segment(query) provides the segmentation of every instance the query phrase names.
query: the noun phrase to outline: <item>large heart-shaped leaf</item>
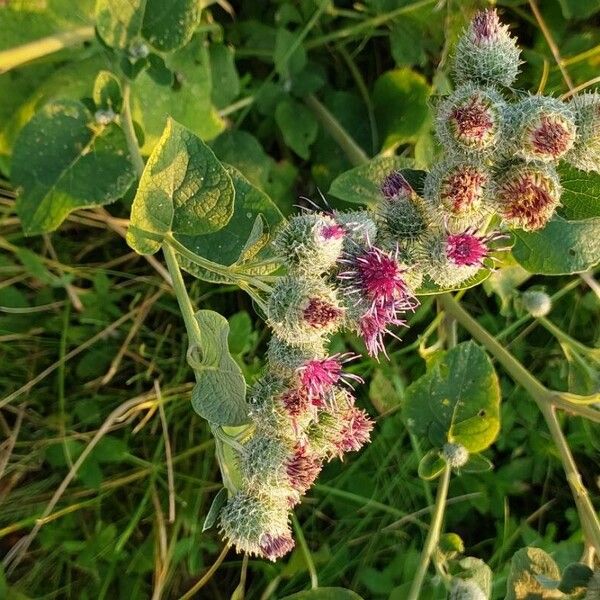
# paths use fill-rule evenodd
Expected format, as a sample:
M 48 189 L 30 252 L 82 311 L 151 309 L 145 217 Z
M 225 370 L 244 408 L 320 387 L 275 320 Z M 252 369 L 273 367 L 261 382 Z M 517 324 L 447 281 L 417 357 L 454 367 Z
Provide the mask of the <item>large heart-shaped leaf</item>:
M 354 168 L 339 175 L 332 183 L 329 190 L 330 194 L 347 202 L 370 206 L 375 206 L 382 198 L 380 187 L 385 177 L 394 171 L 399 170 L 418 193 L 422 191 L 423 183 L 426 173 L 422 171 L 411 170 L 412 160 L 394 156 L 376 158 L 363 165 Z
M 165 52 L 179 48 L 189 41 L 199 22 L 201 3 L 196 0 L 173 0 L 166 2 L 159 0 L 96 0 L 96 26 L 98 33 L 105 43 L 114 48 L 127 49 L 131 42 L 142 36 L 156 49 Z
M 152 254 L 159 249 L 164 236 L 170 233 L 197 235 L 211 233 L 227 225 L 233 213 L 235 191 L 230 176 L 207 145 L 193 133 L 170 118 L 162 137 L 148 160 L 133 203 L 127 240 L 131 247 L 141 254 Z
M 513 231 L 515 242 L 513 249 L 513 256 L 525 269 L 532 273 L 555 275 L 576 273 L 588 270 L 600 261 L 600 217 L 593 218 L 580 221 L 568 221 L 556 215 L 542 230 L 529 232 L 518 230 Z
M 489 359 L 483 350 L 473 342 L 464 342 L 451 349 L 431 366 L 425 374 L 406 389 L 404 412 L 404 418 L 410 430 L 419 437 L 427 437 L 432 445 L 439 448 L 447 441 L 463 445 L 470 453 L 479 452 L 489 447 L 496 437 L 499 431 L 500 388 L 497 376 Z
M 219 264 L 228 266 L 238 261 L 255 229 L 258 217 L 262 216 L 263 221 L 262 232 L 268 234 L 258 236 L 253 243 L 262 240 L 262 246 L 267 243 L 269 231 L 274 231 L 284 218 L 278 208 L 266 194 L 255 187 L 235 168 L 225 165 L 225 169 L 231 178 L 235 191 L 235 205 L 233 214 L 226 226 L 213 233 L 195 236 L 179 235 L 175 236 L 183 245 L 196 254 Z
M 121 128 L 112 123 L 105 126 L 93 122 L 91 115 L 85 106 L 77 101 L 64 100 L 50 103 L 44 106 L 21 131 L 14 150 L 12 164 L 12 180 L 17 187 L 18 195 L 16 207 L 26 234 L 30 235 L 55 230 L 70 212 L 78 208 L 105 205 L 123 196 L 134 179 L 134 170 L 128 156 L 126 144 Z
M 236 426 L 248 423 L 247 406 L 245 400 L 246 386 L 242 371 L 230 354 L 228 346 L 229 324 L 222 315 L 210 310 L 202 310 L 195 313 L 201 332 L 201 346 L 198 350 L 199 358 L 193 365 L 196 376 L 196 384 L 192 393 L 192 406 L 197 413 L 211 423 L 224 426 Z

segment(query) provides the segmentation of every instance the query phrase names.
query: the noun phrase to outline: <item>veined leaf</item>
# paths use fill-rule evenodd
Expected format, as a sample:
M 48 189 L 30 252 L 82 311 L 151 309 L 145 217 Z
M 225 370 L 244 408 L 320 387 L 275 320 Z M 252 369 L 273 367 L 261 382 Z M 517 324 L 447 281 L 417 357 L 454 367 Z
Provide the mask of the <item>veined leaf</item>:
M 15 147 L 12 164 L 12 179 L 18 189 L 17 209 L 26 235 L 55 230 L 70 212 L 78 208 L 105 205 L 123 196 L 134 179 L 134 171 L 128 156 L 125 140 L 121 129 L 113 123 L 104 126 L 93 123 L 91 115 L 84 105 L 75 101 L 64 100 L 50 103 L 43 107 L 22 130 Z

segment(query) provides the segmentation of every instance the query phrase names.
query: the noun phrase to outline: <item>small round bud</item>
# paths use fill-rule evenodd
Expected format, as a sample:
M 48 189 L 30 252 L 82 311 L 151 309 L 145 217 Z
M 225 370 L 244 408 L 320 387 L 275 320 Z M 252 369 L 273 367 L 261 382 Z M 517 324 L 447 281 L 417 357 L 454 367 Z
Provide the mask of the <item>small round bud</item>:
M 276 496 L 281 495 L 284 499 L 293 493 L 285 474 L 285 463 L 291 454 L 290 445 L 280 438 L 270 437 L 258 432 L 245 444 L 239 458 L 239 466 L 246 488 L 251 491 L 254 495 L 259 496 L 264 493 L 270 496 Z
M 447 443 L 443 445 L 442 455 L 450 467 L 455 468 L 459 468 L 465 465 L 469 458 L 469 452 L 463 445 L 455 443 Z
M 510 87 L 518 75 L 520 62 L 520 51 L 517 46 L 516 41 L 510 34 L 507 26 L 501 24 L 496 11 L 492 8 L 477 13 L 457 43 L 455 54 L 454 71 L 458 81 L 473 81 Z
M 286 225 L 275 238 L 274 243 L 277 252 L 281 255 L 288 266 L 302 272 L 318 275 L 327 271 L 333 267 L 341 253 L 346 231 L 335 219 L 327 215 L 316 213 L 309 213 L 292 217 Z
M 593 171 L 600 172 L 600 92 L 587 93 L 574 97 L 570 105 L 575 114 L 577 129 L 577 136 L 573 148 L 565 155 L 565 160 L 578 169 L 588 172 Z
M 449 600 L 487 600 L 487 596 L 478 585 L 474 581 L 455 578 L 452 581 Z
M 473 161 L 457 159 L 451 159 L 438 163 L 425 178 L 424 196 L 435 207 L 441 206 L 456 225 L 465 226 L 480 222 L 484 215 L 485 203 L 491 178 L 490 173 L 484 165 Z
M 144 59 L 150 54 L 150 50 L 147 44 L 141 40 L 133 40 L 129 46 L 128 51 L 130 58 L 134 60 Z
M 557 99 L 543 96 L 531 96 L 516 104 L 509 113 L 510 117 L 510 136 L 515 155 L 528 161 L 536 161 L 549 162 L 556 161 L 562 157 L 573 147 L 576 137 L 575 115 L 569 106 Z
M 94 114 L 94 118 L 96 122 L 101 125 L 107 125 L 115 121 L 116 115 L 114 111 L 110 108 L 105 110 L 97 110 Z
M 550 296 L 545 292 L 538 290 L 527 290 L 522 296 L 523 306 L 532 317 L 544 317 L 549 314 L 552 308 L 552 302 Z
M 497 149 L 500 143 L 504 128 L 504 115 L 506 108 L 506 104 L 500 94 L 491 88 L 480 88 L 471 84 L 464 84 L 439 105 L 436 122 L 436 132 L 439 139 L 446 150 L 451 153 L 465 153 L 478 157 L 486 155 Z
M 235 546 L 237 551 L 259 556 L 274 560 L 289 551 L 293 546 L 288 520 L 288 507 L 286 503 L 279 500 L 263 496 L 259 498 L 245 491 L 240 491 L 228 500 L 220 515 L 220 530 L 227 542 Z
M 531 231 L 543 228 L 552 216 L 560 201 L 561 189 L 559 178 L 554 168 L 548 165 L 519 163 L 508 167 L 501 173 L 495 181 L 493 192 L 493 201 L 498 212 L 510 227 Z
M 395 200 L 401 198 L 411 198 L 415 193 L 413 189 L 401 172 L 397 171 L 393 171 L 384 178 L 380 186 L 381 192 L 386 200 Z
M 317 342 L 323 335 L 331 333 L 340 327 L 344 316 L 344 311 L 339 303 L 335 290 L 318 279 L 309 279 L 291 276 L 287 276 L 279 279 L 269 299 L 268 310 L 268 322 L 278 337 L 292 345 L 304 345 Z

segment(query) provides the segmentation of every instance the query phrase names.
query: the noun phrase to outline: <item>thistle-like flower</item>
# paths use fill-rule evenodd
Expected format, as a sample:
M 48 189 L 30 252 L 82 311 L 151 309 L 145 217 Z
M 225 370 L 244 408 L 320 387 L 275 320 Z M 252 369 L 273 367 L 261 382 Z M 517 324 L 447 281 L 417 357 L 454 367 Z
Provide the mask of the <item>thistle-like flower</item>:
M 441 207 L 450 219 L 459 226 L 478 224 L 489 211 L 486 203 L 491 176 L 487 168 L 479 162 L 455 158 L 442 161 L 432 169 L 425 179 L 424 196 L 435 207 Z
M 575 115 L 569 106 L 557 99 L 543 96 L 530 96 L 517 104 L 510 112 L 510 120 L 511 142 L 513 146 L 515 155 L 528 161 L 554 162 L 560 159 L 573 147 L 576 137 Z
M 316 342 L 324 335 L 332 332 L 339 328 L 343 320 L 344 310 L 340 305 L 335 290 L 320 279 L 289 276 L 280 278 L 269 298 L 268 311 L 268 322 L 278 337 L 292 345 L 304 345 Z
M 493 194 L 493 199 L 496 209 L 509 226 L 531 231 L 544 227 L 553 214 L 560 201 L 561 189 L 559 178 L 555 170 L 550 165 L 518 163 L 508 167 L 503 171 L 495 182 Z
M 354 406 L 349 406 L 340 416 L 343 423 L 340 434 L 339 448 L 340 454 L 348 452 L 360 450 L 370 439 L 370 433 L 373 428 L 374 424 L 365 411 Z
M 475 156 L 486 155 L 493 151 L 498 150 L 504 131 L 504 124 L 506 104 L 501 95 L 492 88 L 481 88 L 472 84 L 464 84 L 439 105 L 436 121 L 436 133 L 444 148 L 451 154 L 458 152 Z
M 244 491 L 239 491 L 228 500 L 220 515 L 220 531 L 227 542 L 235 546 L 238 552 L 244 552 L 273 560 L 292 549 L 294 544 L 291 534 L 288 521 L 288 506 L 286 502 L 266 496 L 258 497 Z
M 573 148 L 564 156 L 565 160 L 575 167 L 584 171 L 593 171 L 600 172 L 600 93 L 594 92 L 575 96 L 570 104 L 575 116 L 577 127 L 577 136 Z
M 352 381 L 359 383 L 364 381 L 357 375 L 343 371 L 343 364 L 355 359 L 357 355 L 350 353 L 338 354 L 322 358 L 313 359 L 305 362 L 298 370 L 301 386 L 307 391 L 309 398 L 325 400 L 333 387 L 339 383 L 343 383 L 350 385 Z
M 283 258 L 287 265 L 301 272 L 308 272 L 314 276 L 325 272 L 332 268 L 341 253 L 345 235 L 345 229 L 331 216 L 316 212 L 310 212 L 292 217 L 274 240 L 275 249 Z
M 518 76 L 520 61 L 520 51 L 517 46 L 516 41 L 510 34 L 506 25 L 501 24 L 496 11 L 492 8 L 477 13 L 459 40 L 455 52 L 454 72 L 458 81 L 473 81 L 510 87 Z

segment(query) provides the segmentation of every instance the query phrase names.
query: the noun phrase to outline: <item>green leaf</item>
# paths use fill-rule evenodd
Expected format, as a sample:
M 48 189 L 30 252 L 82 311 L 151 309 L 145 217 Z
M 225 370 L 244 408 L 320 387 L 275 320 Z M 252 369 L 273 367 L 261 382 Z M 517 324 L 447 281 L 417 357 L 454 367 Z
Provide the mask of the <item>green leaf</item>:
M 343 588 L 335 587 L 329 587 L 327 588 L 318 588 L 307 591 L 299 592 L 285 597 L 280 600 L 362 600 L 361 596 L 350 590 Z
M 188 236 L 179 234 L 175 236 L 183 245 L 196 254 L 219 264 L 229 266 L 238 261 L 244 252 L 249 252 L 248 244 L 249 240 L 254 247 L 254 255 L 267 244 L 269 230 L 275 230 L 283 220 L 283 216 L 269 197 L 251 184 L 233 167 L 226 165 L 225 169 L 232 182 L 235 193 L 235 204 L 233 213 L 226 226 L 213 233 L 206 235 Z M 256 230 L 257 218 L 261 228 L 259 235 Z M 183 260 L 182 265 L 187 270 L 187 261 Z
M 391 369 L 385 369 L 385 367 L 379 367 L 374 370 L 369 387 L 369 398 L 377 410 L 380 415 L 396 408 L 401 404 L 402 398 L 394 385 L 392 379 L 394 376 Z
M 212 43 L 209 49 L 210 65 L 210 69 L 212 76 L 212 100 L 216 107 L 223 108 L 232 102 L 238 95 L 240 91 L 240 83 L 238 74 L 236 69 L 233 48 L 219 43 Z
M 235 193 L 231 178 L 210 149 L 200 138 L 181 125 L 169 118 L 162 137 L 148 160 L 133 203 L 127 240 L 131 247 L 141 254 L 152 254 L 160 248 L 162 238 L 169 233 L 198 235 L 214 232 L 226 226 L 233 214 Z
M 461 466 L 461 471 L 467 473 L 478 473 L 487 472 L 493 469 L 493 463 L 487 458 L 480 454 L 471 454 L 466 464 L 462 468 Z
M 600 11 L 600 0 L 587 0 L 583 2 L 580 0 L 558 0 L 563 12 L 565 19 L 585 19 Z
M 562 597 L 562 593 L 554 589 L 549 589 L 542 584 L 538 578 L 550 579 L 556 581 L 560 580 L 560 571 L 555 561 L 542 549 L 533 547 L 527 547 L 519 550 L 513 555 L 507 582 L 507 593 L 504 600 L 525 600 L 529 598 L 546 599 Z
M 205 140 L 212 139 L 224 129 L 224 123 L 212 104 L 212 82 L 209 53 L 201 36 L 197 36 L 183 48 L 164 57 L 166 68 L 175 74 L 177 86 L 166 86 L 156 81 L 147 70 L 143 72 L 132 82 L 132 116 L 144 132 L 144 141 L 141 150 L 144 155 L 149 155 L 161 136 L 169 116 Z
M 204 521 L 202 528 L 202 533 L 212 528 L 215 524 L 221 510 L 227 501 L 228 495 L 228 490 L 224 487 L 219 490 L 219 491 L 214 498 Z
M 134 179 L 134 171 L 128 156 L 122 129 L 112 123 L 104 127 L 93 123 L 89 111 L 80 102 L 64 100 L 51 103 L 42 108 L 21 131 L 14 151 L 12 165 L 12 180 L 17 187 L 18 195 L 16 207 L 26 235 L 55 230 L 70 212 L 79 208 L 104 205 L 113 202 L 124 195 Z
M 562 207 L 559 209 L 560 215 L 569 220 L 576 220 L 585 219 L 593 217 L 600 217 L 600 174 L 593 172 L 587 173 L 565 164 L 561 164 L 559 168 L 559 172 L 562 188 L 561 201 Z
M 590 580 L 594 574 L 593 570 L 585 564 L 579 563 L 570 563 L 564 570 L 558 588 L 562 592 L 568 594 L 572 593 L 578 588 L 583 588 L 587 587 Z
M 347 202 L 374 207 L 379 203 L 382 197 L 380 189 L 381 184 L 385 177 L 393 171 L 400 170 L 417 192 L 421 191 L 425 175 L 423 171 L 415 171 L 409 168 L 412 164 L 412 160 L 394 156 L 392 157 L 380 157 L 372 159 L 367 163 L 354 168 L 341 174 L 333 181 L 328 193 Z
M 478 271 L 475 275 L 457 285 L 447 288 L 443 288 L 434 283 L 426 276 L 420 287 L 415 292 L 416 296 L 436 295 L 441 293 L 445 293 L 455 291 L 472 288 L 480 284 L 488 279 L 492 273 L 489 269 L 483 268 Z
M 516 241 L 512 251 L 515 259 L 527 270 L 532 273 L 555 275 L 577 273 L 587 271 L 600 261 L 600 217 L 579 221 L 567 221 L 556 215 L 541 231 L 526 232 L 521 230 L 512 231 Z
M 497 375 L 488 357 L 480 347 L 471 341 L 462 343 L 453 348 L 431 366 L 425 374 L 407 388 L 405 397 L 404 418 L 410 430 L 419 437 L 427 437 L 434 447 L 439 448 L 448 441 L 462 445 L 471 453 L 481 452 L 492 444 L 499 431 L 500 390 Z
M 423 29 L 419 22 L 415 19 L 409 16 L 405 16 L 392 27 L 390 33 L 390 47 L 392 56 L 397 66 L 410 66 L 417 65 L 421 66 L 425 64 L 427 60 L 427 56 L 425 52 Z
M 407 68 L 401 68 L 384 73 L 378 78 L 375 84 L 373 94 L 373 103 L 378 124 L 384 140 L 382 148 L 387 148 L 396 144 L 416 142 L 419 134 L 428 122 L 430 113 L 428 104 L 431 88 L 423 76 Z
M 455 533 L 450 532 L 448 533 L 443 533 L 440 537 L 438 543 L 438 548 L 445 556 L 447 558 L 463 553 L 465 549 L 464 543 L 461 537 Z
M 156 49 L 165 52 L 177 49 L 189 41 L 198 24 L 200 15 L 200 3 L 196 0 L 176 0 L 166 3 L 160 0 L 96 0 L 96 26 L 98 33 L 105 43 L 114 48 L 127 49 L 131 42 L 142 36 Z
M 420 461 L 418 467 L 418 474 L 421 479 L 428 480 L 436 479 L 442 472 L 446 466 L 446 462 L 440 455 L 439 450 L 429 450 Z
M 120 82 L 114 74 L 108 71 L 103 70 L 98 73 L 94 84 L 93 95 L 94 103 L 98 109 L 107 110 L 111 109 L 116 113 L 120 113 L 122 104 L 122 94 Z
M 305 160 L 309 158 L 311 144 L 315 141 L 318 131 L 318 123 L 310 110 L 302 104 L 292 99 L 286 99 L 278 104 L 275 111 L 275 119 L 282 133 L 286 145 L 290 148 Z
M 246 386 L 240 367 L 230 355 L 228 345 L 229 326 L 227 320 L 221 315 L 211 310 L 202 310 L 195 313 L 202 336 L 199 350 L 200 360 L 193 365 L 196 376 L 196 384 L 192 392 L 192 406 L 197 413 L 212 424 L 227 426 L 243 425 L 248 422 L 247 407 L 245 400 Z
M 306 52 L 304 48 L 298 39 L 298 35 L 291 32 L 284 28 L 278 28 L 276 35 L 273 56 L 276 72 L 285 79 L 289 78 L 291 74 L 299 73 L 304 67 L 307 61 Z

